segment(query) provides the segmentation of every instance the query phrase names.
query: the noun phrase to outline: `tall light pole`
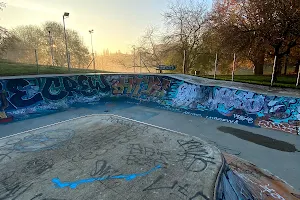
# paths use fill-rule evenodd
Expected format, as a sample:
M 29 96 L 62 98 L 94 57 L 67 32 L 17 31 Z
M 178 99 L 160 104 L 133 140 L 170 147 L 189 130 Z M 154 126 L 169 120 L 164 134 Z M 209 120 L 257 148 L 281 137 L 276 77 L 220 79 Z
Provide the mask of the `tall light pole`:
M 142 55 L 141 48 L 139 48 L 139 52 L 140 62 L 139 66 L 140 64 L 140 74 L 142 70 Z
M 135 73 L 136 61 L 136 48 L 137 47 L 133 46 L 134 52 L 134 67 L 133 65 L 134 69 L 134 73 Z
M 67 43 L 66 26 L 65 28 L 65 18 L 68 18 L 69 17 L 69 13 L 67 12 L 66 11 L 63 15 L 63 19 L 64 31 L 65 44 L 66 48 L 66 56 L 67 60 L 68 70 L 70 73 L 70 64 L 69 55 Z
M 95 72 L 95 60 L 93 48 L 93 42 L 92 33 L 95 31 L 93 30 L 89 30 L 89 32 L 91 35 L 91 42 L 92 52 L 93 62 L 93 66 Z
M 47 27 L 47 28 L 49 35 L 49 42 L 51 53 L 52 66 L 54 66 L 54 62 L 53 47 L 53 42 L 51 34 L 51 27 Z

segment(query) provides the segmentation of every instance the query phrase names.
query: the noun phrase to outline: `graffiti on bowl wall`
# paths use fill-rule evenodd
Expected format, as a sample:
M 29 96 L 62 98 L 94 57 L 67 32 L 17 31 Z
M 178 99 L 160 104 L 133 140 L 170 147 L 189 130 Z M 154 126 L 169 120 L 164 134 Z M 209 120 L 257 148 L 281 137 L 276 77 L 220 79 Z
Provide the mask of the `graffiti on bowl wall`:
M 222 87 L 214 86 L 206 86 L 194 84 L 166 76 L 146 75 L 135 75 L 97 74 L 95 75 L 84 75 L 62 76 L 7 79 L 0 79 L 0 91 L 6 91 L 1 93 L 1 109 L 2 115 L 6 112 L 18 120 L 38 113 L 41 114 L 66 109 L 77 103 L 99 102 L 106 98 L 114 97 L 112 100 L 116 98 L 123 97 L 127 98 L 126 102 L 141 102 L 145 105 L 171 110 L 175 109 L 193 115 L 215 120 L 231 123 L 236 123 L 249 126 L 254 126 L 278 130 L 293 134 L 299 134 L 300 108 L 300 98 L 286 97 L 270 96 L 253 92 Z
M 4 119 L 8 117 L 7 116 L 5 110 L 8 107 L 8 103 L 6 97 L 6 92 L 4 89 L 3 91 L 1 87 L 0 89 L 0 102 L 1 102 L 0 106 L 1 104 L 0 109 L 0 119 Z

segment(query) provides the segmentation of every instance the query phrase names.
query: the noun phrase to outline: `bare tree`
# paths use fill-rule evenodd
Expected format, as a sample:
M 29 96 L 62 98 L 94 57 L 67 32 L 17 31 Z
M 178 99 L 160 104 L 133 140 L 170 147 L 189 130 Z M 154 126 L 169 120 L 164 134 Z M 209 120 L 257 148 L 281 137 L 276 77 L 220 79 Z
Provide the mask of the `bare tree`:
M 201 38 L 203 31 L 205 27 L 205 23 L 206 7 L 203 1 L 192 0 L 186 1 L 182 0 L 178 0 L 170 5 L 168 10 L 163 14 L 166 24 L 168 28 L 168 33 L 165 37 L 165 43 L 169 45 L 172 48 L 177 50 L 181 54 L 182 60 L 182 66 L 184 74 L 188 73 L 191 68 L 195 65 L 195 62 L 199 56 L 199 49 L 201 46 Z
M 161 38 L 158 33 L 157 29 L 151 26 L 152 27 L 147 28 L 144 35 L 141 38 L 138 45 L 136 45 L 137 52 L 136 52 L 138 56 L 136 57 L 141 57 L 142 63 L 145 66 L 150 67 L 154 67 L 159 65 L 162 64 L 162 60 L 161 56 L 164 49 L 163 46 L 164 46 L 161 42 Z

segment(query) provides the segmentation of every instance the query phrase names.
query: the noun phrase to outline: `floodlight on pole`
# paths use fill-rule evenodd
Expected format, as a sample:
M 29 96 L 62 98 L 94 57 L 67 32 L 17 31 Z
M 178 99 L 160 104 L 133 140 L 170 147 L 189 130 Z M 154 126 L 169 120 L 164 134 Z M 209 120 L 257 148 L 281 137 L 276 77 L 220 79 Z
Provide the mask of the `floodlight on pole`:
M 89 30 L 89 32 L 91 35 L 91 42 L 92 52 L 93 62 L 93 66 L 95 72 L 95 60 L 93 48 L 93 42 L 92 33 L 94 32 L 93 28 L 92 30 Z
M 54 61 L 53 46 L 53 42 L 51 34 L 51 27 L 46 27 L 47 30 L 49 35 L 49 43 L 50 47 L 51 55 L 52 66 L 54 66 Z
M 66 48 L 66 56 L 67 60 L 68 70 L 70 73 L 70 62 L 68 49 L 67 40 L 66 30 L 65 23 L 65 18 L 68 18 L 69 17 L 69 13 L 67 12 L 66 11 L 63 15 L 63 19 L 64 31 L 65 44 Z

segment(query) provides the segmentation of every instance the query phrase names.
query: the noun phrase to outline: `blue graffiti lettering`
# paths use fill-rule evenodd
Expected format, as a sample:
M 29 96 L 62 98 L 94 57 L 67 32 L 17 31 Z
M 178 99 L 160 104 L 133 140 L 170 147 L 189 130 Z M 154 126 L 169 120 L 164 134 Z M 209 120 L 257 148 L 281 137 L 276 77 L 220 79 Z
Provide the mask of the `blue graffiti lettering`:
M 96 90 L 91 89 L 88 82 L 88 77 L 83 75 L 82 75 L 78 77 L 78 83 L 81 88 L 80 90 L 82 94 L 82 95 L 87 96 L 92 96 L 96 94 Z
M 30 98 L 26 98 L 27 95 L 28 97 L 28 94 L 25 88 L 25 86 L 29 86 L 30 84 L 27 80 L 21 79 L 15 79 L 13 80 L 8 80 L 6 87 L 9 92 L 13 93 L 13 94 L 10 98 L 10 102 L 16 107 L 25 107 L 33 105 L 37 103 L 38 102 L 43 100 L 41 93 L 38 93 L 34 95 L 34 96 Z
M 50 100 L 55 100 L 53 101 L 59 100 L 64 98 L 69 94 L 66 91 L 65 92 L 61 86 L 60 79 L 58 78 L 48 78 L 47 77 L 46 82 L 42 91 L 43 97 Z
M 75 93 L 79 93 L 79 91 L 77 89 L 77 85 L 76 81 L 72 79 L 69 77 L 63 77 L 63 82 L 65 89 L 68 93 L 68 96 L 74 96 Z

